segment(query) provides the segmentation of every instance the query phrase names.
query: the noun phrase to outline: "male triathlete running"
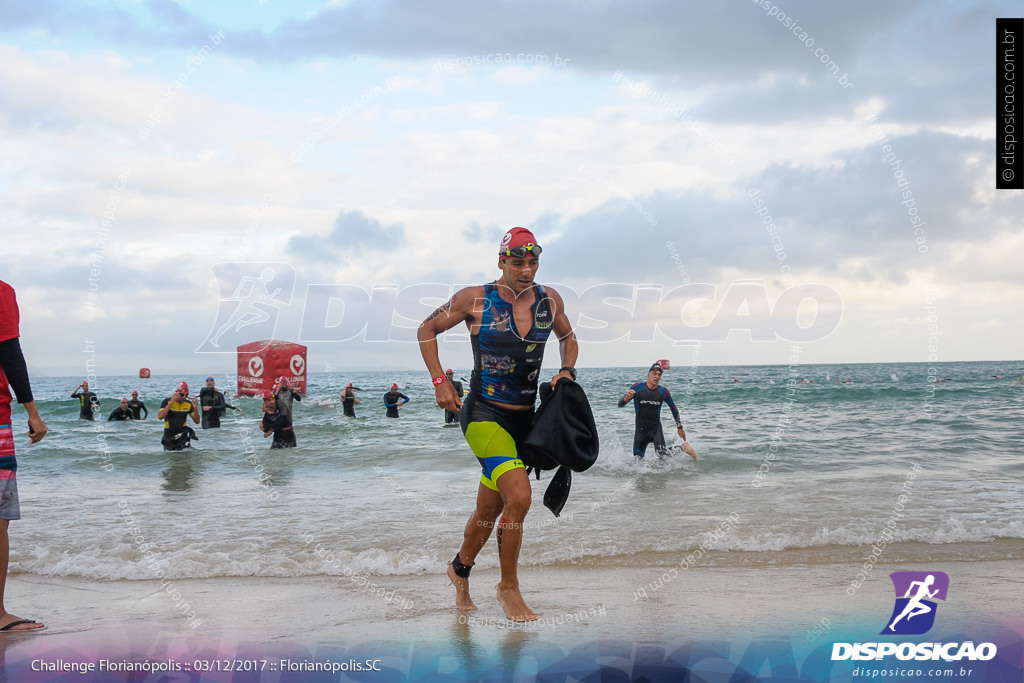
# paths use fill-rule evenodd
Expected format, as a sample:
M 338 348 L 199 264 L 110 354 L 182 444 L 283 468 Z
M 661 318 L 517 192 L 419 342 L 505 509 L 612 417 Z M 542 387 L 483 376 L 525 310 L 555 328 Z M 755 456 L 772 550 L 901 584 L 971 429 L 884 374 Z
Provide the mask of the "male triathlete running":
M 417 332 L 421 352 L 434 385 L 437 404 L 446 410 L 459 411 L 462 430 L 482 469 L 475 508 L 465 528 L 463 542 L 447 572 L 456 589 L 456 606 L 461 610 L 477 609 L 469 594 L 469 573 L 499 516 L 497 537 L 501 577 L 496 596 L 509 620 L 533 621 L 539 617 L 527 606 L 520 592 L 517 573 L 523 523 L 531 503 L 531 485 L 518 451 L 531 425 L 545 343 L 552 331 L 559 340 L 562 366 L 551 380 L 551 386 L 564 377 L 574 380 L 578 345 L 559 293 L 534 282 L 542 249 L 530 231 L 519 227 L 507 231 L 499 247 L 498 264 L 502 276 L 490 284 L 462 289 L 424 321 Z M 436 336 L 464 321 L 469 329 L 474 356 L 474 366 L 465 407 L 442 369 Z

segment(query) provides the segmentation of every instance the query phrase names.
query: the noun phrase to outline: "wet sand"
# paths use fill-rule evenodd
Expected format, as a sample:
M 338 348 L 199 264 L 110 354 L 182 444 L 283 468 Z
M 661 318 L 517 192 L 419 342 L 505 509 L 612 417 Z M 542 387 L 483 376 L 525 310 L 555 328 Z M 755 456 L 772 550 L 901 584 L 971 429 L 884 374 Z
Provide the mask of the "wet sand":
M 847 593 L 852 570 L 847 566 L 821 565 L 745 568 L 693 568 L 672 573 L 669 568 L 525 568 L 520 575 L 525 600 L 543 619 L 532 626 L 507 623 L 494 596 L 498 570 L 474 571 L 470 585 L 478 610 L 460 614 L 454 607 L 454 592 L 440 568 L 436 575 L 370 577 L 371 584 L 361 588 L 362 578 L 219 578 L 170 581 L 163 587 L 157 580 L 104 582 L 22 575 L 10 578 L 7 605 L 20 616 L 43 620 L 50 626 L 45 633 L 7 638 L 15 646 L 49 647 L 59 641 L 120 643 L 147 631 L 184 644 L 243 643 L 251 644 L 392 641 L 440 641 L 469 635 L 486 640 L 516 631 L 564 643 L 625 638 L 638 642 L 675 640 L 752 639 L 768 636 L 808 640 L 807 630 L 829 626 L 820 639 L 862 639 L 881 630 L 894 602 L 888 572 L 922 568 L 878 565 L 871 579 L 852 596 Z M 935 569 L 947 572 L 951 580 L 949 595 L 936 622 L 936 631 L 947 632 L 1006 624 L 1020 626 L 1024 593 L 1024 561 L 1001 561 L 944 563 Z

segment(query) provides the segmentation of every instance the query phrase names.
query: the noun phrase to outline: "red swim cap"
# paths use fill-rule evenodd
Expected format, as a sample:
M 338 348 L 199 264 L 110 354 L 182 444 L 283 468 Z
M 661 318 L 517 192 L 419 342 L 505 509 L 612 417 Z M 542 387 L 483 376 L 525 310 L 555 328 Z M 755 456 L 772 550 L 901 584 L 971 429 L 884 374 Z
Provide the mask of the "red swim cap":
M 353 387 L 353 383 L 352 382 L 348 382 L 350 383 L 347 383 L 346 388 L 351 388 Z
M 503 255 L 506 250 L 525 245 L 537 243 L 536 239 L 530 230 L 520 227 L 515 227 L 506 232 L 499 247 L 499 255 Z
M 267 399 L 273 399 L 274 395 L 272 391 L 270 390 L 264 390 L 261 394 L 261 395 L 264 400 Z
M 446 375 L 450 375 L 453 374 L 453 370 L 451 369 L 447 369 L 445 373 Z
M 176 390 L 187 395 L 189 394 L 189 388 L 187 382 L 181 381 Z
M 391 386 L 392 389 L 397 389 L 398 387 L 397 383 L 393 383 Z

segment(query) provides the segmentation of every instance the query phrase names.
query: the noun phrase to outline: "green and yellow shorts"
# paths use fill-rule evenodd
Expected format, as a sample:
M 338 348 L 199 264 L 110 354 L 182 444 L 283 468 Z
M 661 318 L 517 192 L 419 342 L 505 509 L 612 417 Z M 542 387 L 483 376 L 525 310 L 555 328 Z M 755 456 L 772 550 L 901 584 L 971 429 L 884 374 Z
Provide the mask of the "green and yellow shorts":
M 513 469 L 526 467 L 519 457 L 519 443 L 523 442 L 529 433 L 533 417 L 533 410 L 509 410 L 470 395 L 466 400 L 459 415 L 460 425 L 466 439 L 482 468 L 481 483 L 493 490 L 498 491 L 496 483 L 501 475 Z

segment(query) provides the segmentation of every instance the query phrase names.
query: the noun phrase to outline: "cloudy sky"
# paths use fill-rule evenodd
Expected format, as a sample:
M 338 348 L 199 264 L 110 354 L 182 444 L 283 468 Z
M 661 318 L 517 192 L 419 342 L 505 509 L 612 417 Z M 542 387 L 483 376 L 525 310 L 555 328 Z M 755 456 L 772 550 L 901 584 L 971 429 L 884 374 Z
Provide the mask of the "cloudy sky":
M 457 287 L 494 279 L 498 239 L 512 225 L 530 226 L 545 249 L 537 279 L 562 291 L 581 336 L 580 366 L 645 365 L 658 357 L 689 364 L 699 339 L 701 364 L 786 363 L 792 339 L 803 339 L 802 363 L 1020 359 L 1024 241 L 1022 193 L 994 190 L 994 18 L 1020 14 L 1015 2 L 702 2 L 519 0 L 492 4 L 449 0 L 59 2 L 0 0 L 0 231 L 0 277 L 19 292 L 23 345 L 34 373 L 82 375 L 87 346 L 96 349 L 97 374 L 223 372 L 233 368 L 233 346 L 267 336 L 308 343 L 310 368 L 422 368 L 413 339 L 415 324 Z M 470 345 L 455 334 L 441 347 L 444 365 L 470 366 Z

